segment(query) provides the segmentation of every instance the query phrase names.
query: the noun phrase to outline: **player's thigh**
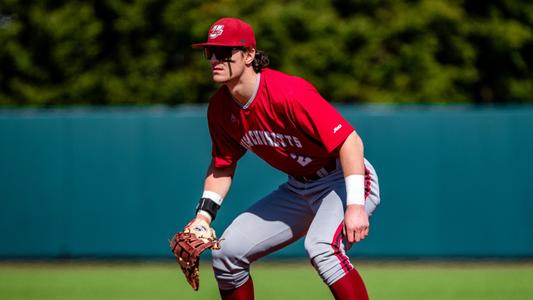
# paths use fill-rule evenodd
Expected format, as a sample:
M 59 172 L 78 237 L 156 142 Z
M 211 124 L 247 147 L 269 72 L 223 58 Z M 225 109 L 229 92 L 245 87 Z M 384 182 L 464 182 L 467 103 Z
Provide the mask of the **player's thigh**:
M 345 187 L 343 182 L 339 182 L 331 185 L 333 188 L 325 195 L 313 203 L 313 209 L 315 213 L 313 220 L 309 227 L 305 241 L 305 247 L 308 253 L 312 257 L 333 250 L 332 244 L 337 244 L 342 232 L 342 224 L 344 217 L 345 206 L 344 202 L 345 196 Z
M 344 180 L 336 180 L 329 183 L 329 191 L 320 198 L 318 198 L 311 204 L 315 213 L 313 220 L 308 230 L 305 242 L 305 246 L 310 256 L 322 254 L 331 250 L 344 250 L 342 246 L 346 243 L 342 233 L 344 217 L 346 206 L 346 188 Z M 367 175 L 365 185 L 373 187 L 367 194 L 365 201 L 365 209 L 370 216 L 374 212 L 379 203 L 379 191 L 377 183 L 377 176 L 374 176 L 375 172 L 372 167 L 372 178 Z
M 242 256 L 246 261 L 251 262 L 259 258 L 284 247 L 304 235 L 307 230 L 312 219 L 312 212 L 305 200 L 298 197 L 293 193 L 289 191 L 282 184 L 282 186 L 253 205 L 248 209 L 237 217 L 225 231 L 222 236 L 222 245 L 228 247 L 238 249 L 233 249 L 234 254 Z
M 374 212 L 377 207 L 380 203 L 380 197 L 379 182 L 377 173 L 372 164 L 365 159 L 365 210 L 370 217 Z

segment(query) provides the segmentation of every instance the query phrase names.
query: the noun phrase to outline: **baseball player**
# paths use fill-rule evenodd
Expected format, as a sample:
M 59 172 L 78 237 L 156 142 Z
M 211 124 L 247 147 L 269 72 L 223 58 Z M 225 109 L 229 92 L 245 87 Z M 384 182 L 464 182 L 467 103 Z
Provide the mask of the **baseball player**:
M 248 151 L 253 152 L 272 166 L 288 174 L 288 181 L 254 204 L 237 217 L 222 235 L 221 250 L 213 251 L 213 268 L 222 299 L 254 299 L 252 278 L 249 271 L 251 263 L 305 236 L 305 249 L 312 265 L 330 289 L 336 299 L 368 299 L 366 287 L 344 251 L 353 244 L 366 238 L 369 232 L 369 217 L 380 202 L 377 174 L 363 155 L 363 143 L 354 129 L 317 91 L 308 81 L 267 68 L 269 58 L 257 49 L 253 29 L 244 21 L 234 18 L 222 18 L 211 26 L 205 43 L 193 44 L 194 48 L 203 48 L 211 67 L 213 81 L 221 86 L 209 101 L 208 122 L 212 143 L 212 159 L 206 175 L 203 194 L 197 206 L 196 216 L 186 227 L 200 236 L 212 236 L 211 225 L 230 188 L 238 160 Z

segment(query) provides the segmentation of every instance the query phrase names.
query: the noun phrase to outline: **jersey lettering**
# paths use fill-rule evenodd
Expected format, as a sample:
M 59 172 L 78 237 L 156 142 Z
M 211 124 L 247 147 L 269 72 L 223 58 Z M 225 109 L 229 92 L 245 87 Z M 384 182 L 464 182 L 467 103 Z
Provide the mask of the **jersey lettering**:
M 276 133 L 270 132 L 269 133 L 269 134 L 273 141 L 273 146 L 275 147 L 279 147 L 280 145 L 277 141 L 276 137 Z
M 293 137 L 293 139 L 297 148 L 302 148 L 302 144 L 298 138 L 297 137 Z
M 294 146 L 292 141 L 292 137 L 288 135 L 284 135 L 284 137 L 288 142 L 290 146 Z
M 258 145 L 264 145 L 264 141 L 261 138 L 261 136 L 257 130 L 256 130 L 252 131 L 252 132 L 256 140 Z
M 263 132 L 265 138 L 268 143 L 269 146 L 274 147 L 275 145 L 275 143 L 273 139 L 272 138 L 271 134 L 267 132 Z
M 286 145 L 284 141 L 284 135 L 280 134 L 276 134 L 276 137 L 279 142 L 280 143 L 282 147 L 286 147 Z
M 289 135 L 271 132 L 267 131 L 255 130 L 250 130 L 244 134 L 240 140 L 240 144 L 246 148 L 250 149 L 254 146 L 262 145 L 266 146 L 275 147 L 281 147 L 285 148 L 290 146 L 291 147 L 302 148 L 303 146 L 299 139 L 297 137 Z

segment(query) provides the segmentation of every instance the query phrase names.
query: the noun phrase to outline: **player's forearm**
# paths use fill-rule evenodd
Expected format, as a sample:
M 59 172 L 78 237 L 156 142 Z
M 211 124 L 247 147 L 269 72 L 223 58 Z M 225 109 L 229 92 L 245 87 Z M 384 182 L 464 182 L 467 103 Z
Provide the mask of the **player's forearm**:
M 235 166 L 223 168 L 217 168 L 211 163 L 207 172 L 204 184 L 204 191 L 197 207 L 197 217 L 202 219 L 208 223 L 215 219 L 217 212 L 229 190 L 232 182 L 232 178 L 235 170 Z
M 344 176 L 346 177 L 350 175 L 364 175 L 364 148 L 363 143 L 361 139 L 355 131 L 350 134 L 341 147 L 339 152 L 339 156 Z
M 341 147 L 339 155 L 345 179 L 346 187 L 346 203 L 349 208 L 353 209 L 357 208 L 357 210 L 364 209 L 364 175 L 365 171 L 364 160 L 364 150 L 362 141 L 355 131 L 350 134 Z
M 236 165 L 230 167 L 222 168 L 215 168 L 211 162 L 204 183 L 204 191 L 210 191 L 218 194 L 223 198 L 227 195 L 232 183 L 232 179 L 234 174 Z

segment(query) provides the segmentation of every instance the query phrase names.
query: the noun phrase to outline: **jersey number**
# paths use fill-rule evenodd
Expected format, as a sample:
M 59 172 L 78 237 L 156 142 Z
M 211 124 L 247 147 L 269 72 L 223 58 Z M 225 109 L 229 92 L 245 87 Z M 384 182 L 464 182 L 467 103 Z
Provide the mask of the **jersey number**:
M 298 155 L 291 153 L 290 155 L 292 159 L 296 160 L 301 166 L 305 166 L 312 162 L 312 159 L 308 157 Z

